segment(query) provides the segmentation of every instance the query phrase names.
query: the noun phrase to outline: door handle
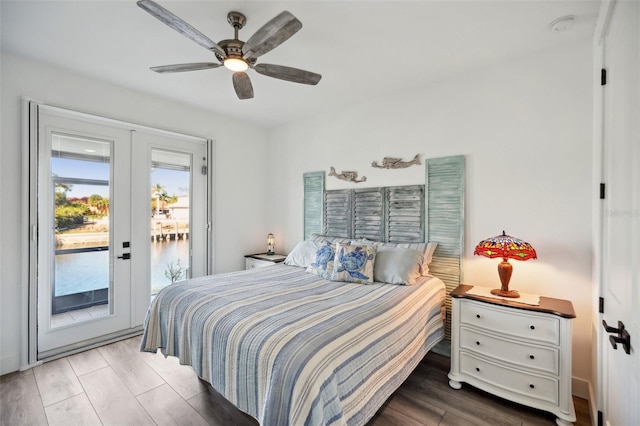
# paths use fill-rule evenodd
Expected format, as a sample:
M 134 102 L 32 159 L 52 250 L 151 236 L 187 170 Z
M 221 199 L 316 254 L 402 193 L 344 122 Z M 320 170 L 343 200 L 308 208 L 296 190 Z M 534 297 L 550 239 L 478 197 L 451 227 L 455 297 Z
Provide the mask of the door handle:
M 621 321 L 618 321 L 618 328 L 612 327 L 607 324 L 605 320 L 602 321 L 603 326 L 608 333 L 616 333 L 619 335 L 615 336 L 613 335 L 609 336 L 609 340 L 614 350 L 617 350 L 617 344 L 621 343 L 626 354 L 630 354 L 630 336 L 624 325 Z
M 128 260 L 131 258 L 131 254 L 129 253 L 123 253 L 123 255 L 121 256 L 116 257 L 119 259 Z

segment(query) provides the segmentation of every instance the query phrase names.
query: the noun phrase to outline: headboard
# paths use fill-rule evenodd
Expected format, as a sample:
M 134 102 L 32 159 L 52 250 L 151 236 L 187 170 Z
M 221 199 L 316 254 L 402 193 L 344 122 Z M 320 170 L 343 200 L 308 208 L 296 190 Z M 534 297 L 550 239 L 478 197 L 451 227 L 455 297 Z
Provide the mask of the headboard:
M 348 238 L 366 238 L 371 240 L 389 242 L 415 242 L 432 241 L 438 243 L 429 271 L 445 283 L 447 290 L 446 308 L 447 312 L 445 337 L 450 340 L 450 329 L 451 307 L 450 292 L 461 283 L 464 227 L 465 159 L 463 155 L 425 160 L 425 185 L 420 185 L 332 190 L 325 190 L 325 172 L 304 173 L 304 234 L 305 240 L 312 233 Z

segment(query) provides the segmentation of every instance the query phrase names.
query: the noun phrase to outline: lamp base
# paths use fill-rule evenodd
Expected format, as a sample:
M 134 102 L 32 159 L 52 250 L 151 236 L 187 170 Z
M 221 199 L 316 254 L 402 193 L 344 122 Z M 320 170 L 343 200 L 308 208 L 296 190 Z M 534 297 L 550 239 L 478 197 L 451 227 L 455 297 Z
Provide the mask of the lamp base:
M 520 294 L 516 291 L 509 290 L 495 289 L 491 289 L 491 294 L 498 296 L 512 298 L 519 298 Z
M 498 271 L 501 282 L 502 285 L 500 289 L 494 289 L 490 291 L 494 295 L 510 298 L 519 298 L 520 296 L 518 292 L 509 290 L 509 283 L 512 273 L 512 265 L 509 263 L 507 258 L 504 258 L 502 262 L 498 266 Z

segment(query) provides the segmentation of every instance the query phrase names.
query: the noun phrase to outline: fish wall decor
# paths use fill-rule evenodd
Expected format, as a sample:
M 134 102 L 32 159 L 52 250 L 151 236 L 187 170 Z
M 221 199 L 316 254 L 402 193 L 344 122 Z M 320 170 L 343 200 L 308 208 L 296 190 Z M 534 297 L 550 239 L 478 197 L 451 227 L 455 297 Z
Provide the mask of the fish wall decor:
M 354 171 L 343 171 L 338 174 L 334 167 L 330 167 L 330 171 L 328 176 L 333 176 L 338 179 L 356 183 L 365 182 L 366 180 L 366 176 L 362 176 L 361 178 L 358 178 L 358 172 Z
M 420 158 L 420 154 L 416 154 L 412 160 L 408 161 L 404 161 L 400 158 L 392 157 L 384 157 L 381 165 L 374 161 L 370 165 L 375 168 L 394 169 L 406 168 L 415 165 L 421 165 Z

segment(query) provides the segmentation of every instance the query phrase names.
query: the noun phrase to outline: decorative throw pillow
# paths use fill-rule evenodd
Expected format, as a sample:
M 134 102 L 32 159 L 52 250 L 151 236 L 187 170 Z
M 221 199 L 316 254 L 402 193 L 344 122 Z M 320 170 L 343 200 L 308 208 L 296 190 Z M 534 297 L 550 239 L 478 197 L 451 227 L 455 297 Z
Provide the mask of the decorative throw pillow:
M 340 281 L 360 283 L 368 284 L 374 282 L 374 265 L 377 248 L 371 245 L 352 245 L 336 243 L 335 257 L 333 267 L 333 271 L 330 279 L 333 281 Z
M 382 245 L 377 247 L 374 269 L 374 280 L 377 282 L 402 285 L 413 285 L 421 275 L 420 270 L 423 258 L 423 252 L 418 250 L 400 247 L 393 247 Z
M 307 267 L 316 260 L 316 255 L 317 251 L 320 247 L 321 244 L 310 241 L 301 241 L 295 246 L 293 250 L 289 253 L 284 262 L 286 265 L 303 267 Z
M 308 266 L 307 271 L 308 272 L 318 275 L 326 279 L 330 279 L 333 269 L 335 254 L 335 249 L 329 242 L 325 242 L 317 251 L 314 261 Z
M 421 263 L 420 270 L 421 275 L 425 276 L 429 275 L 429 264 L 431 263 L 433 255 L 437 246 L 437 242 L 419 243 L 389 243 L 375 242 L 374 244 L 378 247 L 384 246 L 387 247 L 398 247 L 411 249 L 420 251 L 422 254 L 422 259 Z

